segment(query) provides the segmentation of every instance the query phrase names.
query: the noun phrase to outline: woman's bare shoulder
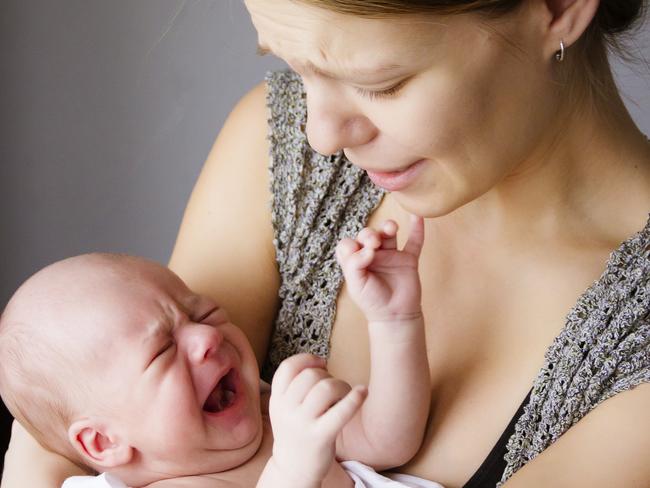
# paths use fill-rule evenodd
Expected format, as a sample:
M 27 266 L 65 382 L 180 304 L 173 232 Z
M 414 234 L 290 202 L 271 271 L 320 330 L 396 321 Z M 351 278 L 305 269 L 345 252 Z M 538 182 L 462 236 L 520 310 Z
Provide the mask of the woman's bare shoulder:
M 531 488 L 551 486 L 572 488 L 587 487 L 592 488 L 617 486 L 642 487 L 650 486 L 650 465 L 647 461 L 650 457 L 650 439 L 647 434 L 650 430 L 650 417 L 646 414 L 650 408 L 650 382 L 612 396 L 594 409 L 543 452 L 520 470 L 504 486 L 508 488 L 526 487 Z
M 269 156 L 266 99 L 266 87 L 262 82 L 240 100 L 227 119 L 208 156 L 188 203 L 169 265 L 194 291 L 211 297 L 228 311 L 233 321 L 246 332 L 260 361 L 265 353 L 275 307 L 279 280 L 276 267 L 270 204 Z

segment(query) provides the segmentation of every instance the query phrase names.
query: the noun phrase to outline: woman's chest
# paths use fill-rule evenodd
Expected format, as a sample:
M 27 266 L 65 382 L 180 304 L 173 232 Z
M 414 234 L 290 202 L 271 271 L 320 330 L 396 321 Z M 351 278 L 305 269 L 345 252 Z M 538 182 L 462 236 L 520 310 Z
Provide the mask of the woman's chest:
M 598 277 L 608 253 L 596 253 L 588 258 L 583 257 L 577 262 L 568 255 L 518 255 L 494 249 L 482 255 L 470 246 L 453 250 L 431 245 L 423 253 L 420 266 L 428 351 L 433 389 L 430 418 L 423 445 L 419 453 L 403 470 L 408 473 L 439 482 L 448 487 L 461 487 L 472 475 L 488 454 L 528 392 L 542 364 L 545 351 L 563 327 L 567 313 L 581 293 Z M 349 297 L 344 286 L 339 296 L 337 313 L 332 333 L 329 366 L 332 373 L 353 383 L 367 383 L 370 358 L 365 319 Z

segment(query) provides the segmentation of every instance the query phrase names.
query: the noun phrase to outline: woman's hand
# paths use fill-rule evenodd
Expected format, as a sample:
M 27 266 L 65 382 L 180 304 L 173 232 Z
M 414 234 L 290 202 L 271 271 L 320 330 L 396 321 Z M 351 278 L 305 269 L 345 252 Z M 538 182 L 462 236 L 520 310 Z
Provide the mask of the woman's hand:
M 398 227 L 394 221 L 390 220 L 383 223 L 380 231 L 364 228 L 355 239 L 342 239 L 337 246 L 337 258 L 343 270 L 350 295 L 365 314 L 369 322 L 411 320 L 421 317 L 421 289 L 418 271 L 418 262 L 424 239 L 424 226 L 422 217 L 413 216 L 408 241 L 402 250 L 397 249 L 396 235 Z

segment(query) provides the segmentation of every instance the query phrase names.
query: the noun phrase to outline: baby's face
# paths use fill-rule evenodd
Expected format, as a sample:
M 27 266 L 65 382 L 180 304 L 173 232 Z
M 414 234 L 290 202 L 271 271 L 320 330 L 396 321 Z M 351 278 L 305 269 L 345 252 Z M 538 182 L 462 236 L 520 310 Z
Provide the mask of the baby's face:
M 259 372 L 252 349 L 243 333 L 230 322 L 224 310 L 209 299 L 192 293 L 177 277 L 165 269 L 148 263 L 136 263 L 126 276 L 103 280 L 92 288 L 92 305 L 78 318 L 89 325 L 104 381 L 97 399 L 122 427 L 130 444 L 147 467 L 163 477 L 224 471 L 239 465 L 249 459 L 258 448 L 262 433 L 259 392 Z

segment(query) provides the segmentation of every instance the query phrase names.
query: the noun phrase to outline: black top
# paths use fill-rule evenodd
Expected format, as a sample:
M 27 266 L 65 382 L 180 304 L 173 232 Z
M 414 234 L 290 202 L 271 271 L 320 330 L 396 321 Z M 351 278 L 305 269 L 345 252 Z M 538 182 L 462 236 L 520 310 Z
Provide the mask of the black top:
M 478 469 L 470 479 L 462 488 L 495 488 L 498 482 L 500 481 L 506 466 L 506 462 L 504 458 L 507 451 L 507 443 L 509 439 L 514 432 L 515 426 L 519 418 L 523 413 L 524 408 L 530 397 L 531 391 L 527 395 L 512 418 L 508 425 L 486 458 Z

